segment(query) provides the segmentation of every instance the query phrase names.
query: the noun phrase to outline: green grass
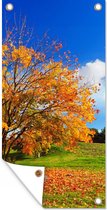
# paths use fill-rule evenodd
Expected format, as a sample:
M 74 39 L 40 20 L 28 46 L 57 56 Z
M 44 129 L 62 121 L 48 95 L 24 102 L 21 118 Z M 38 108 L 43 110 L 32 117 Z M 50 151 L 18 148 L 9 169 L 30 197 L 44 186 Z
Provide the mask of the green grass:
M 101 199 L 102 197 L 102 204 L 98 206 L 99 205 L 95 205 L 95 203 L 96 193 L 86 193 L 84 199 L 79 192 L 67 192 L 62 195 L 54 194 L 53 192 L 53 195 L 48 194 L 44 194 L 43 201 L 43 207 L 46 208 L 105 208 L 105 197 L 104 193 L 100 193 L 99 196 Z
M 39 166 L 52 167 L 50 170 L 54 170 L 52 168 L 57 167 L 62 167 L 63 169 L 67 168 L 67 170 L 76 171 L 80 170 L 84 171 L 89 171 L 90 174 L 88 174 L 89 178 L 87 176 L 87 180 L 89 180 L 92 175 L 93 172 L 99 176 L 96 176 L 100 179 L 99 173 L 104 175 L 105 173 L 105 144 L 93 143 L 94 144 L 88 143 L 78 143 L 80 144 L 76 147 L 75 147 L 73 152 L 65 151 L 61 146 L 60 148 L 53 145 L 51 149 L 47 155 L 39 158 L 36 158 L 12 151 L 10 155 L 11 157 L 14 161 L 14 163 L 24 165 L 35 166 Z M 73 191 L 65 190 L 67 191 L 61 194 L 56 193 L 54 189 L 52 193 L 46 193 L 48 192 L 44 191 L 43 196 L 43 207 L 48 208 L 105 208 L 105 194 L 104 187 L 102 183 L 104 181 L 104 177 L 102 181 L 98 181 L 93 176 L 93 180 L 95 184 L 95 187 L 88 186 L 83 186 L 83 190 L 85 187 L 86 189 L 84 196 L 82 195 L 82 191 L 76 190 L 75 192 Z M 96 198 L 99 197 L 102 199 L 102 204 L 98 206 L 99 205 L 95 205 L 95 198 Z M 62 188 L 60 187 L 64 185 L 59 184 L 58 188 Z M 77 180 L 76 185 L 80 185 L 80 182 L 79 184 Z M 98 192 L 98 189 L 100 189 L 100 192 Z M 77 174 L 79 177 L 79 172 Z M 51 189 L 53 187 L 51 186 L 50 186 Z M 87 187 L 88 187 L 88 191 L 87 192 Z M 65 185 L 65 187 L 69 187 L 67 186 Z M 71 179 L 70 176 L 69 179 Z M 75 185 L 75 180 L 74 183 Z M 54 181 L 53 184 L 54 186 Z M 52 184 L 51 182 L 50 185 Z M 101 184 L 101 189 L 100 187 Z M 49 189 L 49 185 L 48 188 Z
M 69 167 L 73 169 L 83 168 L 84 169 L 96 169 L 94 170 L 104 169 L 105 165 L 105 144 L 101 144 L 95 143 L 92 144 L 88 143 L 79 143 L 79 144 L 74 150 L 74 152 L 64 151 L 64 149 L 63 148 L 59 148 L 55 146 L 53 146 L 47 155 L 39 158 L 36 158 L 18 153 L 13 152 L 11 153 L 11 157 L 15 157 L 17 160 L 13 163 L 24 165 L 38 166 L 53 167 Z

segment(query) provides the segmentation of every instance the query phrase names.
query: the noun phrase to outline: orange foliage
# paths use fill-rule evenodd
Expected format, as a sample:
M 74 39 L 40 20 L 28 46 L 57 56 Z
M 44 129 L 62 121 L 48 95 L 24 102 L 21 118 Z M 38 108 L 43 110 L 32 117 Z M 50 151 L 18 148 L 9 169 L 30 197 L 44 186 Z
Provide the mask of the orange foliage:
M 3 140 L 5 143 L 4 151 L 9 142 L 11 142 L 6 150 L 8 155 L 12 146 L 16 146 L 19 138 L 22 145 L 22 152 L 28 154 L 35 154 L 45 152 L 47 153 L 53 143 L 64 145 L 65 149 L 70 150 L 76 141 L 91 142 L 91 136 L 95 134 L 87 126 L 87 122 L 92 123 L 95 119 L 94 115 L 97 111 L 94 110 L 94 106 L 95 101 L 91 97 L 92 94 L 97 91 L 97 87 L 88 87 L 84 86 L 80 87 L 77 67 L 76 63 L 78 59 L 74 59 L 74 64 L 70 63 L 70 53 L 65 53 L 66 64 L 61 57 L 57 62 L 54 57 L 50 57 L 51 51 L 53 46 L 53 52 L 57 51 L 62 48 L 62 44 L 56 44 L 51 46 L 47 54 L 45 50 L 40 51 L 21 45 L 18 46 L 14 44 L 12 38 L 3 45 L 3 122 L 4 120 Z M 71 69 L 73 65 L 76 69 Z

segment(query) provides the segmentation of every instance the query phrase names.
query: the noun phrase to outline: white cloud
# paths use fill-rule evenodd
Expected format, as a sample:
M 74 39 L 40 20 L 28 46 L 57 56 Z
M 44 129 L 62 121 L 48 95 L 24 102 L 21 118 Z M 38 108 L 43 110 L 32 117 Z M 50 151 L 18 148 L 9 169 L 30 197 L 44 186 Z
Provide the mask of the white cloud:
M 99 83 L 103 84 L 105 80 L 105 63 L 102 61 L 98 59 L 94 60 L 96 61 L 86 63 L 86 64 L 79 69 L 79 75 L 83 77 L 83 79 L 84 77 L 83 82 L 88 83 L 95 84 Z
M 87 63 L 79 69 L 79 75 L 83 77 L 83 80 L 82 80 L 80 85 L 83 85 L 85 82 L 87 85 L 94 84 L 99 84 L 99 83 L 101 84 L 100 89 L 100 91 L 92 96 L 96 101 L 96 105 L 100 106 L 104 106 L 105 96 L 105 62 L 102 61 L 98 59 L 94 60 L 96 61 L 89 62 Z

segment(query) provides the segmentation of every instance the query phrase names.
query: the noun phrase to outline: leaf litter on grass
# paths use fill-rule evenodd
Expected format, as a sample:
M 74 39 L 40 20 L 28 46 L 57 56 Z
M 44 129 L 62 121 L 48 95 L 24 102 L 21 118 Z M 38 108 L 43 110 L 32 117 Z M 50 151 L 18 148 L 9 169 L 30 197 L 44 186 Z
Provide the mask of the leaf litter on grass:
M 47 178 L 44 183 L 44 188 L 43 205 L 44 207 L 48 207 L 52 208 L 56 207 L 61 208 L 77 208 L 75 207 L 82 208 L 103 208 L 105 204 L 104 198 L 105 196 L 105 176 L 104 171 L 96 171 L 98 172 L 87 170 L 71 170 L 70 168 L 66 169 L 62 168 L 50 168 L 52 169 L 47 168 L 45 172 Z M 95 204 L 95 198 L 96 198 L 100 196 L 102 200 L 102 204 L 99 206 Z

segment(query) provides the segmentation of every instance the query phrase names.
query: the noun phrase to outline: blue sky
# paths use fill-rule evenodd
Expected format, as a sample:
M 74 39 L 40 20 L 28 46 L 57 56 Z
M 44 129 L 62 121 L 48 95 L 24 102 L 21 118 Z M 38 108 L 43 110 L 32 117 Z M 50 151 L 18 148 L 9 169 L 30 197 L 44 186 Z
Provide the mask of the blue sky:
M 70 50 L 74 56 L 75 54 L 79 59 L 80 67 L 83 71 L 83 67 L 86 68 L 86 71 L 90 72 L 94 71 L 94 77 L 96 77 L 98 71 L 99 78 L 96 80 L 102 83 L 102 89 L 99 94 L 95 96 L 97 104 L 97 106 L 100 110 L 100 114 L 97 116 L 97 120 L 92 123 L 91 127 L 95 127 L 99 129 L 103 128 L 105 124 L 105 108 L 104 103 L 105 105 L 104 95 L 105 89 L 104 82 L 105 78 L 104 73 L 105 49 L 105 28 L 104 30 L 105 22 L 105 1 L 103 0 L 54 0 L 24 0 L 20 1 L 16 0 L 6 1 L 8 0 L 3 0 L 3 26 L 4 24 L 4 16 L 6 16 L 8 20 L 12 22 L 14 13 L 15 12 L 18 18 L 20 14 L 27 17 L 27 24 L 34 29 L 34 32 L 36 32 L 41 36 L 44 32 L 48 31 L 48 34 L 52 37 L 62 41 L 64 50 Z M 6 12 L 5 5 L 10 2 L 14 4 L 14 10 L 10 12 Z M 102 9 L 99 13 L 94 10 L 94 5 L 98 2 L 102 4 Z M 98 66 L 102 66 L 100 70 Z M 95 72 L 93 67 L 97 70 Z M 88 62 L 90 65 L 87 66 Z M 4 27 L 3 30 L 4 33 Z

